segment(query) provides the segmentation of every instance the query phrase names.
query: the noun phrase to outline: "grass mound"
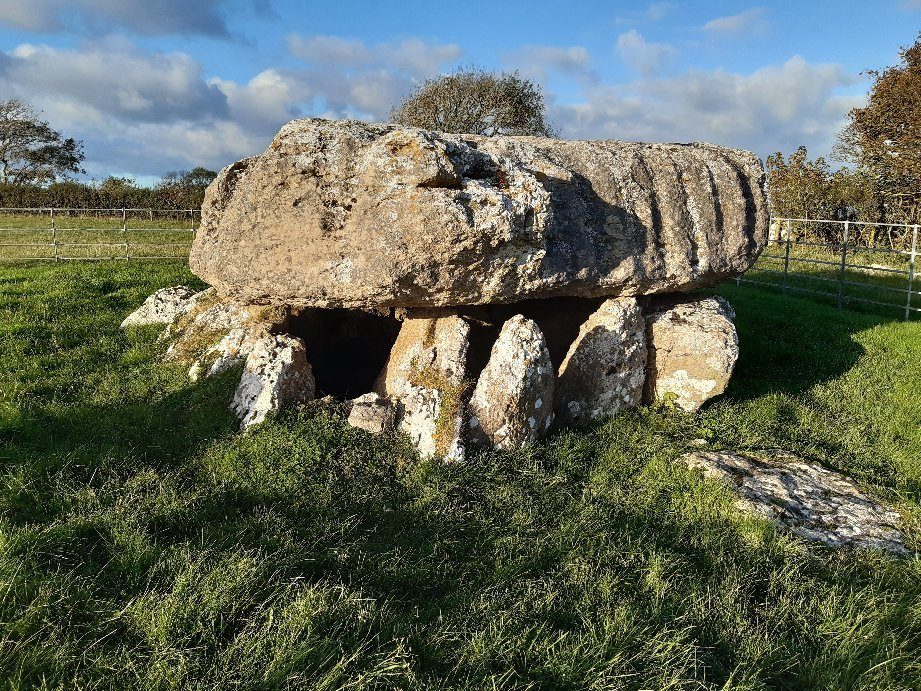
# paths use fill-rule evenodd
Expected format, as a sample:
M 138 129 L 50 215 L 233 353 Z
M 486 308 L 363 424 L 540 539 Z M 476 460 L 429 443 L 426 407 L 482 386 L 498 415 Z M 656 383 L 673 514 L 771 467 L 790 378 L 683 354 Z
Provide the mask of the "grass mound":
M 586 430 L 561 432 L 516 454 L 480 453 L 459 466 L 420 463 L 401 437 L 374 437 L 349 427 L 338 412 L 307 404 L 242 436 L 226 407 L 235 385 L 233 373 L 190 385 L 181 366 L 159 362 L 155 328 L 119 332 L 118 323 L 154 289 L 195 279 L 176 265 L 111 263 L 0 268 L 0 681 L 8 688 L 120 688 L 717 689 L 918 689 L 921 671 L 921 559 L 894 560 L 877 553 L 830 552 L 776 532 L 768 523 L 738 515 L 728 491 L 670 462 L 697 438 L 714 448 L 750 449 L 777 445 L 845 473 L 902 510 L 913 547 L 921 535 L 921 326 L 732 286 L 721 289 L 737 312 L 742 356 L 728 392 L 695 417 L 664 409 L 638 409 Z

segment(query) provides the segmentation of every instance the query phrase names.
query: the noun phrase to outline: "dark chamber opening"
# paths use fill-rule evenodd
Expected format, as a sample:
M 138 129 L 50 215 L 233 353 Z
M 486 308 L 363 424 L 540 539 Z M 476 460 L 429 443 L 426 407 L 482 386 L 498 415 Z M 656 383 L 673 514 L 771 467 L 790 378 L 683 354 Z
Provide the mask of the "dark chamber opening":
M 371 391 L 375 379 L 384 366 L 401 327 L 401 322 L 391 317 L 355 309 L 333 309 L 307 308 L 293 317 L 288 328 L 290 333 L 303 339 L 307 349 L 307 357 L 311 364 L 319 395 L 329 395 L 345 399 L 353 398 Z
M 475 381 L 487 364 L 492 348 L 504 323 L 518 313 L 535 322 L 545 336 L 553 368 L 557 371 L 578 333 L 579 328 L 606 298 L 558 297 L 523 301 L 511 304 L 459 307 L 458 312 L 472 322 L 467 364 L 468 377 Z
M 307 308 L 294 315 L 287 326 L 289 333 L 302 339 L 306 344 L 308 360 L 311 364 L 319 395 L 330 395 L 342 399 L 351 399 L 373 390 L 375 380 L 385 365 L 401 328 L 401 321 L 375 312 L 353 309 Z M 470 342 L 467 358 L 467 378 L 475 383 L 488 361 L 494 344 L 504 323 L 517 313 L 534 321 L 544 334 L 554 369 L 558 370 L 581 325 L 603 303 L 603 298 L 562 297 L 526 301 L 502 305 L 462 306 L 453 309 L 471 323 Z

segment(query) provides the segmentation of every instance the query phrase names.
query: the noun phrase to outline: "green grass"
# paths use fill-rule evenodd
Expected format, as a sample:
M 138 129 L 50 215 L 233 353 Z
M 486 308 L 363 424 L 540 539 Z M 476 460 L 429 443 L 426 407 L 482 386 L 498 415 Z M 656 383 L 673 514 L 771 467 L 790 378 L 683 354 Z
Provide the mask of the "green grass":
M 910 256 L 860 247 L 848 247 L 845 259 L 847 265 L 843 273 L 840 267 L 841 251 L 834 252 L 830 248 L 791 244 L 788 267 L 787 285 L 791 294 L 804 295 L 828 304 L 836 304 L 840 278 L 846 282 L 842 286 L 842 304 L 850 309 L 903 317 L 908 296 L 908 275 L 885 271 L 886 267 L 908 273 L 910 266 Z M 785 242 L 772 242 L 745 277 L 782 287 L 783 281 Z M 911 307 L 921 310 L 921 266 L 916 265 L 915 270 L 918 275 L 912 287 Z M 910 319 L 921 321 L 921 312 L 910 312 Z M 853 265 L 879 267 L 874 269 L 854 268 Z M 893 307 L 885 307 L 874 303 L 890 303 Z M 817 296 L 816 292 L 833 294 L 829 296 Z M 816 264 L 814 260 L 833 263 L 829 264 Z
M 921 559 L 890 559 L 878 553 L 832 552 L 777 532 L 768 524 L 736 513 L 729 491 L 671 462 L 697 438 L 714 448 L 782 447 L 842 471 L 901 509 L 911 545 L 921 542 L 921 326 L 732 285 L 720 290 L 737 309 L 742 356 L 728 392 L 696 416 L 643 408 L 582 431 L 563 431 L 518 453 L 482 453 L 457 466 L 419 462 L 400 436 L 376 438 L 349 427 L 337 411 L 306 405 L 241 436 L 226 408 L 234 386 L 233 375 L 189 385 L 182 368 L 159 362 L 155 328 L 119 332 L 119 321 L 154 289 L 194 279 L 178 265 L 99 263 L 0 267 L 0 685 L 12 689 L 273 689 L 921 689 Z
M 196 229 L 200 220 L 200 213 L 190 217 L 189 211 L 128 211 L 123 219 L 121 210 L 79 213 L 55 211 L 54 219 L 49 212 L 40 213 L 24 212 L 20 213 L 0 212 L 0 263 L 20 262 L 27 258 L 111 259 L 129 257 L 139 259 L 153 257 L 186 258 Z

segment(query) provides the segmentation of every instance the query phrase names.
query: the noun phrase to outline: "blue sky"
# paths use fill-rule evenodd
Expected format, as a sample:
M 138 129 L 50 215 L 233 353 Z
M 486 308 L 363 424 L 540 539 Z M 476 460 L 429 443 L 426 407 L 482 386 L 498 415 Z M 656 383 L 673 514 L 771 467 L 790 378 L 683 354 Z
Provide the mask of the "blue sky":
M 40 108 L 53 127 L 85 141 L 87 176 L 128 175 L 148 184 L 167 171 L 204 165 L 216 169 L 264 149 L 283 122 L 308 115 L 384 120 L 392 105 L 421 81 L 464 65 L 519 71 L 543 84 L 551 118 L 564 137 L 668 141 L 702 140 L 754 150 L 760 156 L 806 144 L 813 155 L 828 155 L 847 110 L 864 102 L 869 81 L 860 72 L 898 63 L 898 47 L 911 44 L 921 28 L 921 0 L 750 3 L 742 2 L 479 2 L 302 2 L 279 0 L 0 0 L 0 96 L 25 98 Z

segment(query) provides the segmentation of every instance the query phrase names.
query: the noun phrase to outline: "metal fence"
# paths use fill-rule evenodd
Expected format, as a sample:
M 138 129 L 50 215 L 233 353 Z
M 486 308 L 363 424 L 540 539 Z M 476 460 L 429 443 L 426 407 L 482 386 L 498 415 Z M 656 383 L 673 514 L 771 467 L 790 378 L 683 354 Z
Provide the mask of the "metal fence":
M 767 248 L 752 268 L 736 282 L 777 288 L 786 295 L 792 292 L 821 296 L 835 301 L 839 307 L 863 305 L 896 310 L 907 320 L 921 313 L 921 281 L 914 280 L 919 249 L 919 226 L 819 219 L 773 218 Z M 0 208 L 0 260 L 93 260 L 186 259 L 201 219 L 200 210 L 139 209 Z
M 48 208 L 0 208 L 0 260 L 79 260 L 186 259 L 200 222 L 200 210 L 190 209 L 183 210 L 139 208 L 99 209 Z
M 736 279 L 737 282 L 778 288 L 786 295 L 793 292 L 822 296 L 836 302 L 838 307 L 865 305 L 895 310 L 907 320 L 921 313 L 921 283 L 915 280 L 916 266 L 919 250 L 919 225 L 872 223 L 819 219 L 773 218 L 767 247 L 755 265 L 744 275 Z

